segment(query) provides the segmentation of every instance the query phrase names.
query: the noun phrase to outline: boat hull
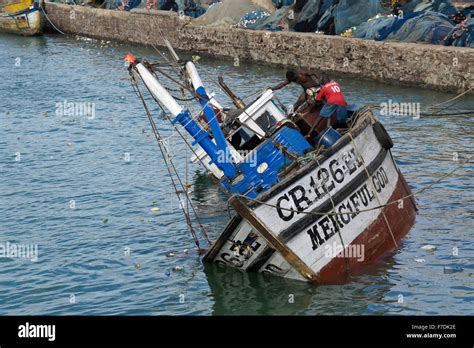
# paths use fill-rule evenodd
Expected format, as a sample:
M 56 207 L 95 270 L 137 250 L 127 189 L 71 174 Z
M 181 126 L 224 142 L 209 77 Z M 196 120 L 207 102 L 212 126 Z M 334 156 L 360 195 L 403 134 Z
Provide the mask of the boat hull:
M 317 160 L 313 161 L 259 197 L 258 202 L 248 203 L 239 198 L 230 200 L 239 215 L 233 219 L 205 256 L 204 261 L 226 264 L 246 271 L 256 271 L 293 279 L 309 281 L 320 284 L 332 284 L 345 282 L 354 270 L 372 262 L 398 247 L 401 240 L 409 231 L 415 222 L 417 208 L 410 190 L 392 156 L 389 148 L 380 134 L 370 113 L 360 125 Z
M 14 13 L 0 13 L 0 31 L 12 33 L 21 35 L 26 36 L 31 36 L 42 35 L 45 22 L 44 16 L 40 9 L 32 8 L 28 9 Z

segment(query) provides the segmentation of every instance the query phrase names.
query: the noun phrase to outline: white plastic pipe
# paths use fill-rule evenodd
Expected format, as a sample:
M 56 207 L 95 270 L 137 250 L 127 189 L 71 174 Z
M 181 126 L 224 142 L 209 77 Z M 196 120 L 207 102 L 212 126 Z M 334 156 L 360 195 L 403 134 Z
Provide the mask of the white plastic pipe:
M 170 113 L 175 116 L 179 114 L 183 111 L 183 107 L 179 105 L 176 101 L 162 85 L 158 81 L 144 65 L 139 62 L 136 67 L 141 77 L 146 85 L 150 91 Z

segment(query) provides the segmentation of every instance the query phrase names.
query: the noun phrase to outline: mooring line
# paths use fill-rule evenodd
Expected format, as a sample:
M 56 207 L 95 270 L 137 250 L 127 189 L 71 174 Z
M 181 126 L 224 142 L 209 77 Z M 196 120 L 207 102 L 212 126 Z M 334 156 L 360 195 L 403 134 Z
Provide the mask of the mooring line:
M 184 185 L 168 152 L 167 151 L 165 156 L 165 151 L 162 147 L 162 138 L 158 130 L 151 114 L 141 93 L 138 88 L 138 85 L 135 84 L 141 100 L 143 104 L 151 125 L 161 153 L 164 160 L 174 188 L 180 202 L 180 207 L 184 215 L 190 231 L 192 235 L 199 252 L 203 251 L 200 246 L 199 240 L 192 226 L 192 222 L 190 216 L 186 212 L 184 205 L 179 196 L 179 190 L 178 190 L 172 174 L 171 169 L 168 164 L 170 164 L 182 189 L 182 193 L 185 195 L 187 202 L 191 208 L 200 227 L 202 233 L 209 246 L 211 244 L 210 240 L 204 227 L 200 221 L 199 217 L 189 197 L 186 186 Z
M 68 35 L 67 34 L 63 32 L 58 28 L 55 25 L 50 19 L 46 13 L 43 7 L 43 6 L 40 5 L 40 8 L 43 13 L 45 17 L 55 30 L 57 30 L 60 34 L 64 35 Z
M 375 188 L 375 186 L 372 180 L 364 159 L 355 143 L 355 141 L 353 137 L 351 132 L 349 132 L 349 137 L 351 138 L 351 142 L 353 146 L 357 153 L 357 155 L 363 163 L 364 167 L 364 170 L 367 176 L 367 180 L 371 186 L 373 191 L 371 192 L 374 192 L 377 199 L 379 205 L 383 204 L 382 203 L 379 194 Z M 381 211 L 385 222 L 388 228 L 396 249 L 398 246 L 398 244 L 395 237 L 385 212 L 383 208 Z M 401 175 L 399 171 L 398 173 L 400 175 Z
M 386 207 L 394 204 L 398 204 L 402 201 L 413 197 L 420 194 L 427 190 L 454 174 L 458 170 L 462 168 L 465 164 L 469 163 L 473 155 L 461 164 L 445 174 L 439 178 L 423 188 L 416 191 L 408 195 L 393 201 L 368 209 L 357 210 L 357 213 L 368 212 Z M 243 195 L 239 194 L 234 194 L 229 200 L 233 197 L 239 197 L 255 203 L 271 207 L 277 209 L 290 212 L 302 214 L 318 216 L 333 215 L 350 215 L 354 212 L 348 213 L 319 212 L 314 212 L 300 211 L 289 208 L 280 207 L 257 199 L 247 197 Z

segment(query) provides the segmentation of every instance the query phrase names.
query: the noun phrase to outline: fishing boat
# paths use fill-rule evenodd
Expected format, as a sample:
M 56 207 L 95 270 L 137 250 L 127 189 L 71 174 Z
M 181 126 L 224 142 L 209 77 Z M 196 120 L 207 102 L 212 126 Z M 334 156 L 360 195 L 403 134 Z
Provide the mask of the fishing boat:
M 42 4 L 35 0 L 0 0 L 0 31 L 8 32 L 28 36 L 42 35 L 45 22 L 43 13 L 41 8 Z
M 281 277 L 319 284 L 344 283 L 353 272 L 393 251 L 414 224 L 417 211 L 415 199 L 391 153 L 393 143 L 388 133 L 367 106 L 352 105 L 348 107 L 350 117 L 344 128 L 329 124 L 320 126 L 317 107 L 310 105 L 304 113 L 285 112 L 271 89 L 264 90 L 249 106 L 234 96 L 234 108 L 224 108 L 205 88 L 193 62 L 185 62 L 182 66 L 187 84 L 202 108 L 201 117 L 194 117 L 189 110 L 183 108 L 158 79 L 152 65 L 128 54 L 129 70 L 134 84 L 142 83 L 158 103 L 173 116 L 172 123 L 179 124 L 194 140 L 192 161 L 203 165 L 229 199 L 234 215 L 220 235 L 205 252 L 202 261 L 222 264 L 250 272 L 261 272 Z

